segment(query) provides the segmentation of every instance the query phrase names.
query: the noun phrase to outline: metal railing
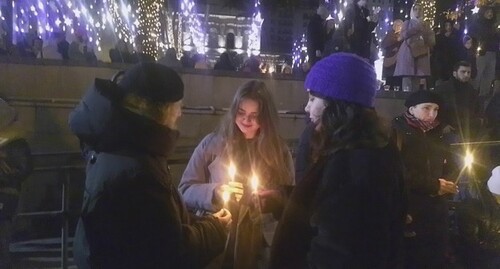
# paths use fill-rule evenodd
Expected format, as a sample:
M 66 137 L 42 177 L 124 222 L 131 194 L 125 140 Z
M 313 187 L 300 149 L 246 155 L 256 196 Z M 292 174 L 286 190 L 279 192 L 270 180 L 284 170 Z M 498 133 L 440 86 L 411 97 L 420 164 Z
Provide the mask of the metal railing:
M 9 102 L 9 104 L 15 107 L 32 107 L 36 108 L 41 107 L 57 108 L 66 109 L 72 109 L 79 103 L 80 99 L 56 98 L 36 98 L 14 97 L 8 97 L 4 98 Z M 182 112 L 186 114 L 198 114 L 217 115 L 221 115 L 225 114 L 228 110 L 228 108 L 217 107 L 213 106 L 183 106 Z M 306 113 L 302 110 L 298 111 L 292 110 L 279 110 L 278 113 L 280 117 L 291 118 L 289 117 L 298 118 L 304 118 Z

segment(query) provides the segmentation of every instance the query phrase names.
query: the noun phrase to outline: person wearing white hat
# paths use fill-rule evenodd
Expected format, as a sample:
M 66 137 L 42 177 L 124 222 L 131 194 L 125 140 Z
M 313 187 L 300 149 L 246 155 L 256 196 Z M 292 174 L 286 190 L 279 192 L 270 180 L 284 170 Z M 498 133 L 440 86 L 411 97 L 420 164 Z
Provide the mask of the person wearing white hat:
M 486 184 L 482 185 L 481 194 L 479 199 L 470 199 L 463 202 L 458 206 L 456 214 L 460 241 L 458 245 L 459 252 L 463 258 L 464 264 L 467 268 L 500 268 L 500 165 L 492 169 L 492 173 Z
M 492 174 L 487 184 L 488 185 L 488 189 L 490 192 L 495 198 L 498 204 L 500 204 L 500 166 L 496 166 L 492 171 Z
M 23 133 L 17 125 L 17 112 L 2 99 L 0 97 L 0 268 L 10 268 L 9 246 L 12 228 L 11 224 L 17 208 L 22 181 L 31 173 L 32 165 L 30 149 Z

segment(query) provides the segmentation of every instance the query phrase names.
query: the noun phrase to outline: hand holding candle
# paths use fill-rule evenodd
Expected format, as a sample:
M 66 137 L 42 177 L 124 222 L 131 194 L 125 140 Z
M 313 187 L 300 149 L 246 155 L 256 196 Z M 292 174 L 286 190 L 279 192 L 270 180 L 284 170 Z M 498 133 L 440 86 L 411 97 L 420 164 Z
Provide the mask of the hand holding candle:
M 230 162 L 228 169 L 229 180 L 228 184 L 224 184 L 220 187 L 222 192 L 221 197 L 224 203 L 224 206 L 226 206 L 231 197 L 231 194 L 234 194 L 237 201 L 239 202 L 243 194 L 243 186 L 240 182 L 236 182 L 235 180 L 236 172 L 236 168 L 233 162 Z
M 259 180 L 256 174 L 254 173 L 252 176 L 251 181 L 252 193 L 257 194 L 259 186 Z

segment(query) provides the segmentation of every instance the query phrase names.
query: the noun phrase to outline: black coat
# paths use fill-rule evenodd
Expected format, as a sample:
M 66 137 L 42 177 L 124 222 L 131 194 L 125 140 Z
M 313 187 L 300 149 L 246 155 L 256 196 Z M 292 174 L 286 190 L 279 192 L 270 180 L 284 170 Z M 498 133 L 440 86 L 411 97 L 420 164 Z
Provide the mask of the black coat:
M 494 268 L 486 266 L 494 258 L 500 258 L 500 207 L 490 193 L 484 187 L 480 199 L 468 199 L 459 204 L 456 212 L 457 222 L 460 237 L 459 249 L 465 260 L 465 264 L 471 268 Z
M 372 37 L 371 33 L 375 28 L 378 24 L 376 22 L 368 21 L 367 18 L 370 14 L 369 10 L 364 7 L 360 7 L 355 4 L 352 4 L 346 13 L 345 20 L 345 24 L 347 28 L 353 27 L 354 31 L 353 35 L 350 39 L 351 44 L 350 45 L 351 51 L 361 57 L 366 59 L 370 59 L 370 49 Z
M 271 268 L 397 268 L 399 261 L 405 212 L 405 198 L 402 171 L 395 147 L 390 145 L 383 148 L 342 150 L 319 160 L 294 190 L 276 232 L 271 253 Z
M 315 132 L 315 124 L 309 123 L 304 130 L 300 136 L 298 145 L 296 150 L 295 159 L 295 185 L 302 181 L 306 173 L 311 167 L 313 163 L 312 159 L 312 155 L 311 140 Z
M 451 174 L 454 170 L 445 166 L 445 162 L 452 163 L 447 145 L 443 142 L 442 130 L 439 126 L 424 134 L 421 130 L 411 126 L 407 123 L 405 118 L 401 116 L 394 119 L 393 124 L 395 140 L 400 150 L 405 172 L 405 183 L 408 194 L 408 213 L 414 219 L 408 229 L 417 234 L 414 240 L 419 247 L 411 250 L 407 257 L 410 262 L 421 264 L 417 268 L 438 268 L 444 262 L 447 239 L 448 222 L 447 220 L 448 208 L 445 196 L 437 196 L 440 186 L 438 178 L 455 179 Z
M 453 71 L 453 67 L 459 58 L 459 49 L 461 42 L 457 33 L 454 31 L 447 37 L 444 32 L 436 35 L 436 43 L 434 49 L 434 55 L 438 69 L 436 72 L 439 78 L 445 81 L 451 79 Z
M 317 50 L 323 51 L 326 39 L 325 21 L 318 14 L 314 14 L 311 18 L 308 24 L 307 29 L 307 44 L 308 54 L 311 59 L 312 55 L 315 59 Z
M 467 134 L 472 127 L 478 124 L 477 119 L 478 119 L 479 111 L 478 92 L 473 87 L 471 83 L 463 83 L 452 77 L 450 80 L 436 87 L 436 92 L 443 98 L 444 104 L 440 108 L 438 117 L 444 126 L 446 125 L 450 125 L 460 133 Z
M 75 236 L 74 247 L 75 262 L 79 268 L 200 268 L 223 251 L 226 236 L 224 227 L 214 218 L 193 219 L 188 213 L 170 175 L 167 159 L 179 134 L 151 120 L 119 107 L 101 94 L 108 91 L 107 87 L 114 87 L 108 82 L 97 80 L 95 88 L 91 88 L 80 104 L 70 116 L 70 127 L 86 146 L 89 154 L 86 172 L 87 174 L 82 210 Z
M 17 130 L 8 127 L 0 131 L 0 158 L 0 204 L 2 205 L 0 208 L 0 222 L 6 220 L 10 221 L 15 215 L 17 208 L 22 182 L 29 176 L 32 171 L 33 167 L 30 148 L 26 140 L 21 136 Z

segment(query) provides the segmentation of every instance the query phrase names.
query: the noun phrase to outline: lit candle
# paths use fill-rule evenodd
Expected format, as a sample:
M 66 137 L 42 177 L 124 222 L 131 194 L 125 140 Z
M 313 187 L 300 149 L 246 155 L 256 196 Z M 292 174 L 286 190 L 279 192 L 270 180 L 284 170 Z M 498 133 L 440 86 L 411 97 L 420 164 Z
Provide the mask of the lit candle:
M 254 173 L 252 176 L 251 181 L 251 185 L 253 192 L 253 193 L 257 193 L 259 185 L 259 180 L 256 174 Z
M 230 179 L 230 181 L 234 181 L 235 179 L 236 172 L 236 168 L 233 162 L 230 162 L 229 169 L 228 167 L 228 172 Z
M 225 190 L 223 193 L 222 197 L 224 204 L 225 208 L 226 207 L 228 202 L 230 198 L 230 194 L 229 191 Z
M 228 168 L 229 181 L 232 182 L 234 182 L 236 173 L 236 168 L 233 162 L 231 161 Z M 228 201 L 230 200 L 231 194 L 227 189 L 225 190 L 224 190 L 222 194 L 222 198 L 224 203 L 224 206 L 227 206 Z

